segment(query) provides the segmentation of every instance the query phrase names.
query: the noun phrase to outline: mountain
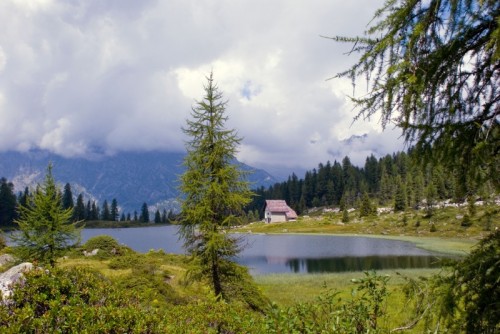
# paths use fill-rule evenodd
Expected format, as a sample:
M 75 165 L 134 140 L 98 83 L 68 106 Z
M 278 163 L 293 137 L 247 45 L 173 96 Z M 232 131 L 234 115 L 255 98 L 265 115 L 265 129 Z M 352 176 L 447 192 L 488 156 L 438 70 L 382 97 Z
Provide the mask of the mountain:
M 178 176 L 183 173 L 182 161 L 184 157 L 184 153 L 161 152 L 157 151 L 147 152 L 124 152 L 111 156 L 98 156 L 91 159 L 62 157 L 43 150 L 34 150 L 24 153 L 11 151 L 0 153 L 0 177 L 4 177 L 9 181 L 13 182 L 16 193 L 24 190 L 26 186 L 30 187 L 43 180 L 49 162 L 53 163 L 53 174 L 57 182 L 64 186 L 67 182 L 72 186 L 72 192 L 75 197 L 82 193 L 86 200 L 96 200 L 101 204 L 105 199 L 110 203 L 112 199 L 116 198 L 122 212 L 128 213 L 139 212 L 142 205 L 145 201 L 152 211 L 163 208 L 177 210 L 178 206 L 176 199 L 179 195 L 177 188 Z M 253 187 L 268 186 L 278 182 L 275 178 L 263 170 L 256 169 L 238 162 L 243 170 L 252 171 L 248 178 Z
M 358 143 L 365 143 L 368 137 L 368 134 L 363 134 L 361 135 L 353 135 L 348 138 L 341 140 L 341 143 L 348 145 L 352 145 Z

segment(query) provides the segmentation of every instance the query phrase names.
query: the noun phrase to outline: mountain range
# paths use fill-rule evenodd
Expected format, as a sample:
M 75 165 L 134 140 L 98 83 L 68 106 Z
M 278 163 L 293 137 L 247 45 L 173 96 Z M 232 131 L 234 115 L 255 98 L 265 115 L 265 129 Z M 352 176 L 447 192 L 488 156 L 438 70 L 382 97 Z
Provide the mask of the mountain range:
M 63 188 L 64 184 L 69 183 L 74 197 L 82 194 L 85 201 L 94 200 L 101 205 L 105 199 L 110 203 L 112 199 L 116 199 L 121 211 L 126 213 L 139 212 L 143 203 L 147 203 L 151 212 L 157 209 L 178 210 L 179 206 L 178 176 L 182 174 L 184 170 L 182 163 L 185 153 L 178 153 L 154 151 L 146 152 L 123 152 L 110 156 L 96 156 L 90 159 L 80 158 L 67 158 L 42 150 L 34 150 L 27 152 L 19 152 L 11 151 L 0 153 L 0 176 L 13 183 L 16 193 L 23 191 L 27 186 L 32 187 L 43 180 L 48 164 L 52 162 L 54 178 Z M 268 186 L 278 182 L 275 178 L 264 170 L 256 169 L 244 164 L 237 162 L 243 170 L 251 171 L 248 177 L 252 187 Z

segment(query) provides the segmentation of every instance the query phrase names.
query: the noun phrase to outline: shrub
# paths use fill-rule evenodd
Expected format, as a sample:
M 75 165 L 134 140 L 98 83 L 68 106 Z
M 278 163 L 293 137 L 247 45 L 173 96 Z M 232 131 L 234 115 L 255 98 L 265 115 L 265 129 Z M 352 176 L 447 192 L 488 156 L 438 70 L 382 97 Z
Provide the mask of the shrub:
M 461 224 L 462 227 L 468 227 L 472 225 L 471 216 L 470 218 L 469 214 L 465 214 L 463 217 Z
M 500 299 L 500 290 L 498 286 L 498 279 L 500 275 L 500 265 L 498 260 L 500 252 L 500 230 L 492 233 L 477 244 L 468 256 L 461 260 L 448 264 L 448 270 L 433 277 L 429 280 L 424 278 L 417 280 L 407 279 L 408 283 L 405 288 L 405 292 L 408 298 L 407 304 L 409 308 L 413 308 L 414 319 L 410 321 L 411 325 L 402 327 L 408 329 L 416 325 L 421 319 L 424 327 L 422 332 L 471 333 L 500 333 L 500 309 L 497 304 Z
M 48 271 L 39 269 L 25 274 L 25 281 L 15 288 L 11 302 L 0 304 L 0 333 L 79 333 L 84 329 L 87 333 L 130 333 L 163 332 L 164 328 L 158 313 L 152 312 L 145 312 L 138 305 L 134 296 L 126 291 L 117 289 L 104 277 L 97 273 L 88 269 L 77 268 L 64 270 L 55 268 Z
M 140 264 L 140 260 L 138 256 L 134 254 L 131 254 L 123 256 L 117 257 L 112 258 L 107 266 L 111 269 L 124 269 L 133 268 L 139 265 Z
M 373 273 L 366 273 L 364 278 L 352 281 L 358 285 L 352 292 L 352 299 L 342 300 L 336 291 L 330 291 L 320 296 L 312 302 L 298 304 L 284 309 L 274 305 L 269 310 L 265 322 L 265 333 L 371 333 L 386 333 L 386 329 L 380 327 L 380 319 L 385 316 L 386 300 L 388 295 L 387 284 L 389 278 L 385 276 L 379 276 Z
M 98 248 L 97 258 L 108 258 L 115 255 L 121 255 L 130 253 L 130 249 L 128 247 L 120 245 L 113 237 L 106 235 L 100 235 L 88 239 L 86 243 L 82 247 L 82 249 L 88 252 Z

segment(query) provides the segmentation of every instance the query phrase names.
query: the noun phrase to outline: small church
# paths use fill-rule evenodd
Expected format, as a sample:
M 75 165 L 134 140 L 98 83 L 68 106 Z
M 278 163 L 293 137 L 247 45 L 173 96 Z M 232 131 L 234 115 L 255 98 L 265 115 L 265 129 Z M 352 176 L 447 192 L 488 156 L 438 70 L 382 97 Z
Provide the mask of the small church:
M 296 221 L 298 216 L 294 210 L 288 206 L 285 200 L 266 200 L 265 215 L 265 222 L 268 223 L 295 221 Z

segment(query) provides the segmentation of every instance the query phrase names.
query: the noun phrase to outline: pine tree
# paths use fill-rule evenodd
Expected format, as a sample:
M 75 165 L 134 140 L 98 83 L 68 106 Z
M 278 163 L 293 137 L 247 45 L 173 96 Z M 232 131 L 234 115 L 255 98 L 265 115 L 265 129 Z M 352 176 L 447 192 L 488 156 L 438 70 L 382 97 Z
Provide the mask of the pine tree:
M 16 207 L 17 201 L 16 196 L 14 193 L 14 186 L 12 182 L 7 182 L 6 178 L 1 178 L 0 181 L 0 226 L 9 226 L 13 224 L 16 217 Z
M 110 213 L 110 220 L 113 221 L 117 221 L 119 217 L 119 210 L 118 206 L 117 201 L 118 200 L 114 199 L 112 201 Z
M 70 184 L 68 183 L 65 184 L 62 197 L 62 204 L 64 209 L 67 209 L 75 207 L 74 206 L 73 196 Z
M 376 210 L 372 204 L 370 199 L 368 195 L 368 193 L 364 192 L 362 196 L 361 202 L 359 210 L 359 216 L 362 217 L 368 216 L 373 214 L 377 211 Z
M 349 218 L 349 214 L 347 208 L 343 207 L 345 208 L 342 211 L 342 222 L 344 223 L 348 223 L 350 219 Z
M 29 187 L 25 187 L 24 192 L 19 194 L 18 199 L 18 206 L 25 206 L 28 204 L 28 200 L 30 197 Z
M 148 206 L 147 203 L 143 203 L 142 207 L 141 208 L 140 221 L 147 223 L 150 221 L 149 212 Z
M 396 189 L 394 203 L 394 210 L 397 211 L 405 211 L 407 206 L 407 193 L 406 188 L 399 174 L 396 178 Z
M 20 206 L 20 217 L 16 221 L 20 229 L 19 233 L 13 234 L 13 239 L 16 243 L 19 251 L 19 256 L 24 260 L 38 261 L 42 264 L 54 265 L 58 256 L 59 256 L 70 246 L 78 242 L 80 230 L 70 223 L 72 212 L 72 208 L 64 209 L 62 205 L 61 195 L 56 186 L 55 181 L 52 175 L 52 165 L 49 163 L 44 183 L 38 186 L 35 192 L 31 197 L 27 206 Z
M 91 220 L 95 221 L 99 219 L 100 216 L 99 207 L 97 206 L 95 201 L 92 202 L 92 203 L 90 215 L 90 220 Z
M 245 175 L 234 162 L 237 146 L 241 141 L 234 130 L 226 130 L 225 125 L 227 118 L 225 114 L 226 104 L 221 93 L 213 80 L 212 72 L 205 87 L 205 95 L 202 101 L 198 101 L 192 109 L 191 120 L 187 120 L 187 127 L 182 129 L 190 139 L 186 144 L 187 154 L 184 160 L 186 170 L 180 179 L 180 188 L 185 197 L 182 203 L 182 222 L 180 233 L 184 240 L 186 248 L 198 265 L 190 271 L 190 278 L 195 279 L 208 279 L 212 285 L 215 295 L 219 298 L 227 299 L 226 291 L 224 287 L 228 279 L 227 275 L 234 271 L 235 266 L 231 260 L 240 250 L 237 238 L 225 232 L 243 212 L 243 207 L 250 202 L 251 194 L 248 183 L 243 179 Z
M 437 192 L 435 185 L 431 182 L 427 185 L 425 192 L 426 202 L 426 213 L 428 217 L 432 216 L 434 212 L 434 205 L 436 204 Z
M 109 208 L 109 206 L 107 200 L 104 200 L 102 208 L 102 212 L 100 218 L 104 221 L 110 221 L 111 219 L 111 214 Z
M 468 166 L 464 171 L 476 182 L 492 181 L 496 188 L 500 190 L 500 120 L 499 116 L 500 104 L 499 94 L 500 84 L 500 25 L 499 20 L 500 0 L 422 0 L 404 1 L 388 0 L 376 13 L 364 36 L 350 37 L 337 36 L 332 40 L 353 44 L 352 51 L 348 54 L 360 53 L 358 60 L 350 68 L 336 76 L 349 78 L 355 84 L 355 78 L 369 79 L 369 92 L 353 100 L 359 108 L 358 118 L 368 118 L 376 113 L 381 113 L 382 125 L 395 124 L 401 128 L 408 143 L 415 143 L 416 149 L 423 157 L 445 162 L 449 168 L 458 165 Z
M 91 220 L 91 211 L 92 209 L 91 202 L 92 201 L 88 200 L 86 205 L 85 208 L 85 218 L 83 219 L 87 220 Z
M 160 224 L 161 222 L 161 215 L 159 209 L 157 209 L 155 213 L 154 221 L 156 224 Z
M 79 194 L 78 198 L 77 196 L 77 201 L 73 211 L 73 221 L 80 221 L 85 219 L 85 206 L 83 200 L 83 195 L 81 194 Z

